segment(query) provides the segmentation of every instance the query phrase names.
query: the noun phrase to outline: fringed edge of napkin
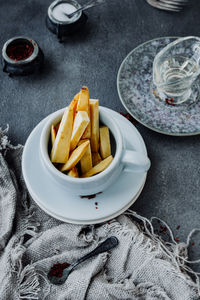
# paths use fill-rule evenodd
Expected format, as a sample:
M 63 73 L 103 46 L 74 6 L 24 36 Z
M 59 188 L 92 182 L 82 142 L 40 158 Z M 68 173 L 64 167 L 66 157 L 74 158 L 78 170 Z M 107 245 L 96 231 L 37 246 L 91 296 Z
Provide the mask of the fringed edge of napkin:
M 137 213 L 129 209 L 123 215 L 130 217 L 133 221 L 137 220 L 137 223 L 139 227 L 139 232 L 144 233 L 143 238 L 138 239 L 140 244 L 144 243 L 143 248 L 148 250 L 149 252 L 153 252 L 159 249 L 172 263 L 171 272 L 175 273 L 179 277 L 183 279 L 187 284 L 195 290 L 198 296 L 200 296 L 200 279 L 199 277 L 200 273 L 196 272 L 190 267 L 187 265 L 192 264 L 196 264 L 200 263 L 200 259 L 193 261 L 188 260 L 188 250 L 192 237 L 195 233 L 200 232 L 200 228 L 196 228 L 191 231 L 188 236 L 186 242 L 177 243 L 174 238 L 173 232 L 172 231 L 167 223 L 161 219 L 153 216 L 150 220 L 137 214 Z M 117 224 L 114 221 L 114 220 L 105 225 L 107 230 L 121 234 L 129 235 L 132 240 L 136 242 L 137 235 L 134 234 L 131 229 L 123 225 Z M 156 234 L 153 225 L 153 220 L 157 220 L 166 227 L 169 233 L 172 242 L 165 242 L 160 235 Z M 151 239 L 144 242 L 145 235 Z M 153 240 L 153 244 L 149 242 Z M 194 278 L 193 280 L 192 275 Z M 139 224 L 142 223 L 142 225 Z
M 19 299 L 32 299 L 39 300 L 42 294 L 44 300 L 50 292 L 50 285 L 41 270 L 36 270 L 32 263 L 25 266 L 22 265 L 22 258 L 28 246 L 33 240 L 36 235 L 38 228 L 40 224 L 35 223 L 34 217 L 34 213 L 30 207 L 27 198 L 27 193 L 23 192 L 21 196 L 21 205 L 23 206 L 24 216 L 24 226 L 22 232 L 18 238 L 13 245 L 10 256 L 11 272 L 16 275 L 16 283 L 17 281 L 16 291 Z M 17 146 L 13 146 L 10 141 L 7 134 L 9 130 L 9 126 L 8 123 L 5 129 L 0 128 L 0 151 L 4 157 L 5 157 L 8 150 L 15 150 L 23 148 L 23 145 L 19 144 Z M 40 283 L 41 278 L 46 282 L 46 289 L 41 292 Z M 12 178 L 15 183 L 15 187 L 17 188 L 17 184 L 15 181 L 15 175 L 11 174 Z M 24 243 L 25 238 L 28 234 L 31 237 Z
M 35 222 L 34 217 L 34 212 L 29 206 L 26 193 L 25 193 L 21 202 L 24 209 L 24 215 L 23 217 L 25 221 L 21 235 L 18 238 L 18 240 L 11 252 L 10 256 L 11 262 L 12 272 L 16 274 L 17 284 L 16 288 L 19 299 L 33 299 L 37 300 L 41 299 L 41 294 L 44 300 L 48 294 L 49 296 L 50 290 L 50 285 L 48 281 L 45 277 L 41 270 L 37 270 L 33 264 L 31 263 L 25 266 L 22 265 L 22 259 L 27 247 L 32 243 L 35 238 L 37 234 L 38 228 L 40 224 Z M 40 289 L 40 280 L 44 280 L 46 282 L 44 291 Z M 30 238 L 24 242 L 25 236 L 30 236 Z
M 16 145 L 18 146 L 13 146 L 8 138 L 7 134 L 9 130 L 9 126 L 8 123 L 5 129 L 2 129 L 0 126 L 0 151 L 3 151 L 3 149 L 6 153 L 6 150 L 11 149 L 17 149 L 23 147 L 21 144 Z

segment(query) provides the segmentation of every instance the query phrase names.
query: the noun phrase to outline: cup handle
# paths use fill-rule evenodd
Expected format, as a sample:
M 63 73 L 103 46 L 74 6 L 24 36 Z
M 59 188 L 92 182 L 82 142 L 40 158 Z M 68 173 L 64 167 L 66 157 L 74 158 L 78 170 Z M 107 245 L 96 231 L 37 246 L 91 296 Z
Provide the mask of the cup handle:
M 144 154 L 136 151 L 128 150 L 124 150 L 124 152 L 122 158 L 122 162 L 125 166 L 126 168 L 131 170 L 132 171 L 141 171 L 146 172 L 149 170 L 151 163 L 148 157 Z

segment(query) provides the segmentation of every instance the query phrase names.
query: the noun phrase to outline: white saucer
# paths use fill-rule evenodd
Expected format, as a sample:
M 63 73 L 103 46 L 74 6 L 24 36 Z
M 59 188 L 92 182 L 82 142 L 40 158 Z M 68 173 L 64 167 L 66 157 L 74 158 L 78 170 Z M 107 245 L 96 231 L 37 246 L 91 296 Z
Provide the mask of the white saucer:
M 57 186 L 55 182 L 46 171 L 40 159 L 39 150 L 40 137 L 42 129 L 47 117 L 38 124 L 27 139 L 24 149 L 22 159 L 22 170 L 25 181 L 30 194 L 35 202 L 48 214 L 62 221 L 77 224 L 97 224 L 111 219 L 119 215 L 129 208 L 136 200 L 139 196 L 144 186 L 146 179 L 147 172 L 134 172 L 124 169 L 116 182 L 106 190 L 92 199 L 82 198 L 76 195 L 72 195 L 71 192 L 67 193 L 61 186 Z M 134 126 L 125 118 L 119 114 L 109 109 L 105 108 L 117 122 L 122 132 L 125 142 L 126 148 L 147 154 L 144 142 L 140 134 Z

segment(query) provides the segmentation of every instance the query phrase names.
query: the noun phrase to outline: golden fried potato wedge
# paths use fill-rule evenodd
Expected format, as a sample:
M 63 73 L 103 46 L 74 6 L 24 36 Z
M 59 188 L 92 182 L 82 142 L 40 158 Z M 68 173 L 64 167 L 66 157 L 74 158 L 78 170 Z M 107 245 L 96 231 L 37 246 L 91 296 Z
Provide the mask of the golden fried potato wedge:
M 87 87 L 82 87 L 80 92 L 79 95 L 79 99 L 77 107 L 77 111 L 86 111 L 88 115 L 90 121 L 90 111 L 89 98 L 89 91 Z M 90 122 L 89 123 L 83 135 L 83 139 L 86 139 L 91 137 L 91 126 Z
M 103 160 L 98 164 L 91 169 L 87 172 L 85 173 L 81 176 L 82 178 L 89 177 L 90 177 L 97 174 L 98 173 L 102 172 L 103 171 L 109 166 L 113 159 L 112 155 Z
M 51 161 L 55 163 L 66 163 L 69 157 L 70 145 L 72 132 L 73 124 L 73 109 L 67 107 L 64 113 L 59 127 L 53 147 L 51 153 Z
M 79 94 L 79 98 L 77 106 L 77 111 L 84 111 L 88 112 L 89 108 L 89 92 L 88 88 L 84 86 L 85 87 L 82 87 L 80 92 Z
M 72 109 L 73 109 L 73 119 L 75 119 L 75 118 L 77 107 L 79 97 L 79 93 L 75 95 L 73 99 L 69 105 L 69 108 Z
M 84 155 L 83 156 L 80 161 L 81 170 L 82 174 L 87 172 L 88 171 L 92 168 L 92 156 L 90 142 L 86 150 Z M 79 141 L 78 146 L 85 142 L 86 141 L 88 140 L 80 140 L 80 143 Z
M 100 152 L 102 159 L 104 159 L 109 156 L 111 155 L 111 148 L 110 141 L 109 130 L 107 126 L 103 126 L 101 127 L 100 128 Z
M 91 136 L 91 124 L 89 120 L 89 123 L 85 130 L 85 131 L 82 137 L 84 139 L 89 139 Z M 89 118 L 90 120 L 90 110 L 88 114 Z
M 79 177 L 78 171 L 76 167 L 74 167 L 66 174 L 69 176 L 77 178 Z
M 91 130 L 91 146 L 92 152 L 98 152 L 99 146 L 99 100 L 94 99 L 90 99 L 90 112 Z
M 56 138 L 56 130 L 54 125 L 52 123 L 51 130 L 51 139 L 52 147 L 54 143 Z
M 92 152 L 92 165 L 94 166 L 101 162 L 102 160 L 102 159 L 99 153 L 97 152 Z
M 85 153 L 86 150 L 89 144 L 89 141 L 87 141 L 85 142 L 75 149 L 71 154 L 68 161 L 60 168 L 61 173 L 62 172 L 67 171 L 71 169 L 78 163 Z
M 70 151 L 73 151 L 76 147 L 84 132 L 86 128 L 89 123 L 89 119 L 87 113 L 84 111 L 78 111 L 75 117 L 74 121 L 72 134 L 71 139 L 70 147 Z

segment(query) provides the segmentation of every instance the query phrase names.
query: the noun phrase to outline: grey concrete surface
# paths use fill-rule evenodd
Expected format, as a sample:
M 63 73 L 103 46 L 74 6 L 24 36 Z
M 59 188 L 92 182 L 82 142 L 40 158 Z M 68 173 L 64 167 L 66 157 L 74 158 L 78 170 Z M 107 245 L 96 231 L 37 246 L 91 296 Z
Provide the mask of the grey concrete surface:
M 91 97 L 100 99 L 101 105 L 111 108 L 119 112 L 125 112 L 119 100 L 116 85 L 117 72 L 124 57 L 135 47 L 141 43 L 156 37 L 167 36 L 173 36 L 200 35 L 200 0 L 190 1 L 190 5 L 181 13 L 175 14 L 157 10 L 148 5 L 144 0 L 108 0 L 106 4 L 92 9 L 88 13 L 89 20 L 84 30 L 68 38 L 64 44 L 59 44 L 55 36 L 45 27 L 45 17 L 48 6 L 52 1 L 46 0 L 0 0 L 0 49 L 6 40 L 16 35 L 26 35 L 36 40 L 44 51 L 45 57 L 45 66 L 42 73 L 34 76 L 10 78 L 0 70 L 0 126 L 4 128 L 8 122 L 10 126 L 9 137 L 13 143 L 24 143 L 32 130 L 38 122 L 50 113 L 66 105 L 82 85 L 88 85 Z M 153 132 L 137 123 L 136 127 L 144 138 L 152 164 L 144 190 L 139 198 L 132 208 L 146 217 L 157 216 L 165 219 L 174 231 L 176 237 L 184 241 L 192 228 L 200 226 L 200 136 L 188 137 L 170 137 Z M 195 253 L 199 255 L 200 243 L 200 235 L 194 238 L 195 245 L 190 247 L 190 254 L 194 259 Z M 176 229 L 179 224 L 181 229 Z

